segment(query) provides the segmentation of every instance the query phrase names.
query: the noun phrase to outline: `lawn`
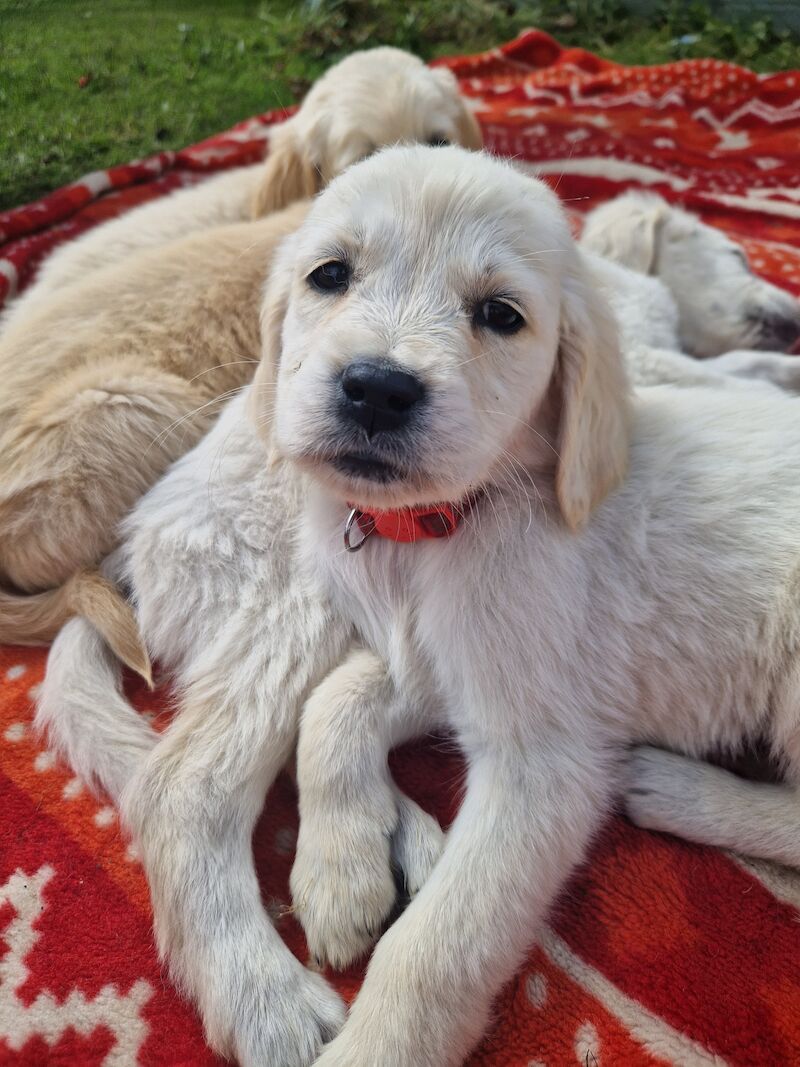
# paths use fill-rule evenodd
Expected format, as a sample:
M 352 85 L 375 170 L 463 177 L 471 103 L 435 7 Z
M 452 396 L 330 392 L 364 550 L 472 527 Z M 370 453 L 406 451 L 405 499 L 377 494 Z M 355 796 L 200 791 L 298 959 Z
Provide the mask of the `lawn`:
M 395 0 L 318 0 L 301 5 L 284 0 L 125 0 L 0 0 L 0 209 L 30 200 L 90 170 L 196 141 L 248 115 L 296 100 L 323 69 L 350 50 L 389 42 L 427 57 L 482 49 L 509 38 L 527 26 L 540 26 L 569 44 L 580 45 L 625 63 L 652 63 L 693 56 L 716 56 L 766 71 L 800 65 L 799 42 L 759 21 L 743 29 L 711 18 L 703 4 L 671 3 L 647 19 L 629 14 L 614 0 L 421 0 L 407 5 Z

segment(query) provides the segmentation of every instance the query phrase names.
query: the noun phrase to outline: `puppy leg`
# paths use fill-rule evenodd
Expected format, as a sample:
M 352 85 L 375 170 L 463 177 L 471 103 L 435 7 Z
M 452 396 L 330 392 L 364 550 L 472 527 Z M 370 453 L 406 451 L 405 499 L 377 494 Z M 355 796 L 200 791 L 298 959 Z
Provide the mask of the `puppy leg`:
M 725 848 L 756 858 L 766 859 L 800 868 L 800 798 L 793 787 L 747 781 L 729 772 L 706 763 L 643 745 L 633 751 L 628 766 L 624 801 L 627 814 L 636 825 L 673 834 L 694 842 Z
M 38 700 L 35 723 L 38 730 L 46 732 L 52 745 L 58 749 L 76 773 L 86 781 L 100 785 L 116 803 L 142 761 L 157 744 L 158 734 L 128 702 L 123 694 L 121 664 L 92 625 L 83 619 L 72 619 L 61 629 L 51 649 L 45 677 Z
M 703 360 L 702 365 L 715 371 L 741 378 L 757 380 L 768 383 L 790 392 L 800 393 L 800 356 L 780 353 L 740 350 L 729 352 L 717 357 Z
M 371 652 L 358 649 L 313 692 L 303 712 L 298 747 L 297 769 L 301 816 L 296 858 L 291 878 L 293 900 L 313 955 L 341 968 L 365 952 L 376 937 L 395 903 L 396 889 L 391 870 L 392 852 L 404 871 L 410 891 L 416 891 L 427 876 L 441 849 L 442 833 L 437 823 L 392 784 L 387 765 L 392 729 L 392 709 L 398 698 L 381 660 Z
M 318 1059 L 318 1067 L 374 1067 L 375 1063 L 403 1067 L 454 1067 L 462 1062 L 487 1025 L 493 997 L 516 969 L 561 884 L 583 856 L 590 837 L 608 810 L 610 773 L 604 759 L 576 739 L 549 735 L 540 739 L 542 759 L 515 745 L 484 747 L 469 769 L 465 800 L 447 838 L 441 858 L 414 901 L 376 946 L 364 983 L 341 1033 Z
M 752 382 L 744 381 L 745 375 L 735 375 L 729 368 L 731 364 L 725 365 L 720 363 L 720 357 L 700 360 L 669 349 L 639 344 L 630 347 L 626 353 L 626 361 L 634 384 L 638 386 L 669 384 L 693 388 L 699 386 L 711 386 L 716 389 L 752 390 Z M 771 388 L 768 384 L 763 384 L 763 388 Z
M 151 890 L 158 947 L 179 987 L 197 1001 L 211 1046 L 245 1067 L 305 1067 L 343 1023 L 344 1009 L 337 995 L 320 976 L 304 968 L 286 947 L 263 909 L 250 839 L 268 787 L 288 757 L 295 740 L 300 703 L 317 678 L 316 665 L 324 672 L 340 657 L 343 648 L 320 632 L 321 613 L 314 646 L 314 618 L 297 619 L 298 632 L 310 640 L 293 655 L 294 626 L 283 628 L 265 608 L 260 594 L 239 618 L 226 622 L 224 639 L 203 658 L 203 670 L 189 681 L 179 716 L 156 746 L 123 796 L 122 811 L 138 841 Z M 252 621 L 267 616 L 264 633 Z

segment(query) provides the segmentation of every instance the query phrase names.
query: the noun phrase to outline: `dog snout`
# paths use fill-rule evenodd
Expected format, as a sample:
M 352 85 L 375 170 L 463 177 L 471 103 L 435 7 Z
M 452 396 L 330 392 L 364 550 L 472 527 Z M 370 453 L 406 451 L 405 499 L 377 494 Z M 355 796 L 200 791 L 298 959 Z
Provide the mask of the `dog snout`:
M 364 428 L 370 438 L 376 433 L 400 430 L 407 424 L 414 409 L 424 399 L 425 389 L 419 378 L 384 360 L 360 359 L 350 363 L 343 371 L 341 377 L 341 405 L 343 415 Z

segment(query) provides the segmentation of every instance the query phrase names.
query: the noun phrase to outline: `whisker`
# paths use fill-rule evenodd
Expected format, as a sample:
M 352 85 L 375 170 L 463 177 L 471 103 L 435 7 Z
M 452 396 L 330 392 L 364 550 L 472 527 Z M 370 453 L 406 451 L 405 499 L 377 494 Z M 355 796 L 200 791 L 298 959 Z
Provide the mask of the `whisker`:
M 213 371 L 236 365 L 245 364 L 253 364 L 257 365 L 260 361 L 251 359 L 244 359 L 242 360 L 236 360 L 216 365 L 205 369 L 188 380 L 190 385 L 191 384 L 204 375 Z
M 480 411 L 487 414 L 499 415 L 521 423 L 529 429 L 552 451 L 556 458 L 560 460 L 560 454 L 550 441 L 549 441 L 527 421 L 508 412 L 490 409 L 477 409 Z
M 241 386 L 223 393 L 181 416 L 168 426 L 157 434 L 150 442 L 144 454 L 146 456 L 149 452 L 151 448 L 161 443 L 180 426 L 212 405 L 218 403 L 223 402 L 241 392 L 247 386 Z

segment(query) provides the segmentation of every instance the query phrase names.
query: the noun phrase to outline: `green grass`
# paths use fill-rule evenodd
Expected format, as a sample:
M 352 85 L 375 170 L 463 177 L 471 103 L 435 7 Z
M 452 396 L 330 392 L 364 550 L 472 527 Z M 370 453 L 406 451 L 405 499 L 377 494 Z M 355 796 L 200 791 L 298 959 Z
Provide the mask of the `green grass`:
M 286 0 L 53 0 L 0 0 L 0 209 L 31 200 L 89 170 L 191 143 L 222 129 L 248 115 L 296 100 L 325 67 L 353 49 L 388 42 L 425 56 L 481 50 L 509 38 L 527 26 L 543 27 L 567 44 L 579 45 L 625 63 L 653 63 L 691 56 L 716 56 L 764 70 L 800 66 L 798 42 L 760 22 L 745 28 L 729 26 L 709 16 L 706 6 L 674 2 L 647 19 L 632 16 L 615 0 L 427 0 L 405 5 L 399 0 L 321 0 L 301 5 Z

